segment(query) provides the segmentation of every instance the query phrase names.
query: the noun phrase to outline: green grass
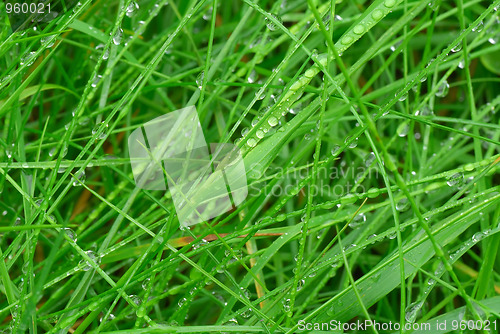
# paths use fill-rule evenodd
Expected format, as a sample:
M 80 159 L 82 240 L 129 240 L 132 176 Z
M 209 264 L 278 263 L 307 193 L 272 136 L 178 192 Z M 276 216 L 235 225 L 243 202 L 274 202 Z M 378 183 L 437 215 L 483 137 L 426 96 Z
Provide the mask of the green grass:
M 166 333 L 266 333 L 301 332 L 303 323 L 375 321 L 379 323 L 418 324 L 448 321 L 448 332 L 469 333 L 475 330 L 452 330 L 452 320 L 495 321 L 500 328 L 500 179 L 498 174 L 500 157 L 500 1 L 386 0 L 288 1 L 138 1 L 138 9 L 132 1 L 85 0 L 47 25 L 12 34 L 0 2 L 0 304 L 0 329 L 7 333 Z M 128 156 L 127 135 L 154 118 L 191 105 L 196 106 L 207 143 L 235 142 L 243 152 L 249 186 L 248 198 L 234 210 L 185 230 L 180 227 L 170 193 L 139 189 L 135 185 Z M 414 332 L 370 328 L 365 332 Z

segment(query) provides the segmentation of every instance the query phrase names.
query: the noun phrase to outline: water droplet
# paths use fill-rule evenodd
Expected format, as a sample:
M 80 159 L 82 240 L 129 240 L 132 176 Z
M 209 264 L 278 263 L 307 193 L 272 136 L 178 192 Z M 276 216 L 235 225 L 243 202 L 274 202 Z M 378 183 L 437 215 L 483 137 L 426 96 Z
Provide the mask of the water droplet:
M 246 288 L 242 287 L 240 287 L 240 296 L 243 297 L 247 298 L 248 300 L 250 297 L 250 293 Z
M 178 302 L 178 306 L 181 307 L 182 307 L 187 300 L 186 298 L 181 298 Z
M 105 132 L 108 127 L 108 124 L 103 121 L 102 123 L 96 124 L 92 131 L 92 135 L 94 135 L 97 133 L 98 133 L 100 127 L 102 126 L 104 129 L 104 130 L 98 137 L 98 139 L 104 139 L 108 136 L 107 135 Z
M 278 29 L 278 25 L 269 18 L 267 16 L 265 19 L 266 25 L 269 30 L 274 31 Z M 283 21 L 282 20 L 279 16 L 274 14 L 270 14 L 271 18 L 272 17 L 280 23 L 282 24 Z
M 253 313 L 252 308 L 248 308 L 250 309 L 246 309 L 243 313 L 242 311 L 241 315 L 244 319 L 245 318 L 249 318 Z
M 487 235 L 487 234 L 482 232 L 478 232 L 474 234 L 472 238 L 472 241 L 476 243 L 480 241 L 486 237 Z
M 296 291 L 300 291 L 303 287 L 305 283 L 305 281 L 306 280 L 302 279 L 298 281 L 297 287 Z
M 458 43 L 451 48 L 451 52 L 455 53 L 461 51 L 462 49 L 462 41 L 461 39 Z
M 101 262 L 101 258 L 94 253 L 93 251 L 89 250 L 90 251 L 86 251 L 87 256 L 92 260 L 99 266 L 100 262 Z M 84 259 L 83 258 L 80 262 L 81 269 L 84 271 L 87 271 L 93 268 L 90 262 L 88 262 Z
M 290 310 L 291 304 L 291 300 L 288 298 L 284 298 L 282 301 L 283 308 L 285 312 L 289 312 Z
M 396 204 L 396 210 L 401 211 L 399 212 L 404 212 L 408 210 L 410 206 L 410 204 L 407 198 L 404 198 L 397 202 Z
M 255 70 L 252 70 L 250 74 L 247 79 L 248 84 L 249 83 L 253 83 L 255 82 L 257 78 L 257 74 Z
M 129 297 L 132 301 L 135 304 L 139 306 L 141 303 L 142 302 L 140 297 L 139 297 L 135 295 L 129 295 Z
M 231 318 L 233 319 L 229 319 L 225 324 L 224 322 L 224 326 L 236 326 L 238 325 L 238 321 L 234 318 Z
M 202 87 L 204 76 L 204 71 L 203 71 L 197 76 L 196 81 L 197 87 L 200 89 L 202 89 Z
M 365 157 L 365 165 L 366 167 L 370 167 L 371 165 L 374 161 L 376 157 L 374 153 L 372 152 L 368 153 Z
M 387 7 L 391 7 L 395 6 L 396 2 L 396 0 L 385 0 L 384 5 Z
M 405 92 L 404 94 L 400 96 L 398 100 L 402 102 L 406 100 L 408 96 L 407 92 L 406 94 Z M 399 93 L 396 93 L 395 96 L 399 95 Z
M 339 151 L 341 147 L 338 145 L 334 145 L 332 149 L 331 148 L 331 153 L 333 156 L 337 155 L 337 154 Z
M 46 48 L 49 48 L 53 46 L 56 40 L 56 35 L 51 35 L 49 36 L 43 37 L 40 39 L 40 43 Z
M 263 89 L 262 88 L 258 90 L 255 94 L 255 96 L 257 100 L 261 100 L 265 98 L 265 94 Z
M 444 80 L 439 87 L 435 94 L 438 97 L 444 97 L 448 94 L 449 90 L 449 85 L 447 81 L 445 80 Z
M 128 17 L 132 17 L 137 10 L 139 9 L 139 5 L 134 1 L 132 1 L 129 5 L 126 10 L 126 14 Z
M 265 134 L 263 133 L 265 132 L 260 129 L 256 131 L 256 137 L 260 139 L 262 139 L 263 138 Z
M 268 123 L 271 127 L 272 127 L 276 126 L 278 123 L 278 119 L 276 117 L 272 116 L 270 118 L 269 116 Z
M 249 140 L 248 138 L 247 145 L 250 147 L 255 147 L 257 143 L 257 142 L 254 138 L 250 138 Z
M 115 45 L 120 45 L 120 44 L 122 40 L 123 34 L 123 30 L 120 28 L 119 28 L 113 37 L 113 39 L 112 40 Z
M 452 175 L 448 177 L 447 176 L 446 183 L 451 187 L 459 187 L 463 186 L 464 182 L 464 177 L 463 173 L 456 173 Z
M 354 148 L 357 147 L 358 142 L 358 138 L 355 138 L 349 145 L 348 147 L 350 148 Z M 346 145 L 351 139 L 350 135 L 349 138 L 348 136 L 345 140 Z
M 343 37 L 341 41 L 342 44 L 347 45 L 351 44 L 354 40 L 352 36 L 348 35 L 347 35 Z
M 408 135 L 409 129 L 409 124 L 406 122 L 404 122 L 399 125 L 397 129 L 397 133 L 399 137 L 404 137 Z
M 36 60 L 35 55 L 36 52 L 33 52 L 35 51 L 27 53 L 24 57 L 21 58 L 20 65 L 22 65 L 26 64 L 27 66 L 31 66 L 34 62 Z
M 353 29 L 353 32 L 357 34 L 363 34 L 365 30 L 365 27 L 361 24 L 356 25 Z
M 209 21 L 211 19 L 213 12 L 213 8 L 211 5 L 208 10 L 204 13 L 202 17 L 205 21 Z
M 384 14 L 382 10 L 378 9 L 377 9 L 373 11 L 371 15 L 373 19 L 377 21 L 381 19 L 382 19 Z
M 366 215 L 363 213 L 358 213 L 349 224 L 349 228 L 350 226 L 353 230 L 354 229 L 361 227 L 366 221 Z
M 344 252 L 347 252 L 348 250 L 357 246 L 356 244 L 352 244 L 345 246 L 343 249 Z
M 472 30 L 473 32 L 477 32 L 477 33 L 481 32 L 484 28 L 484 22 L 481 20 Z
M 94 78 L 92 83 L 91 85 L 94 89 L 97 86 L 102 77 L 102 75 L 96 75 Z
M 406 311 L 405 317 L 406 321 L 411 324 L 415 322 L 419 311 L 423 303 L 424 302 L 416 302 L 411 304 L 406 308 L 405 313 Z
M 84 183 L 85 183 L 86 177 L 85 171 L 83 170 L 75 177 L 76 179 L 72 182 L 73 186 L 81 186 L 83 182 Z
M 70 228 L 64 228 L 64 231 L 67 236 L 73 241 L 76 242 L 77 240 L 77 235 L 75 231 Z

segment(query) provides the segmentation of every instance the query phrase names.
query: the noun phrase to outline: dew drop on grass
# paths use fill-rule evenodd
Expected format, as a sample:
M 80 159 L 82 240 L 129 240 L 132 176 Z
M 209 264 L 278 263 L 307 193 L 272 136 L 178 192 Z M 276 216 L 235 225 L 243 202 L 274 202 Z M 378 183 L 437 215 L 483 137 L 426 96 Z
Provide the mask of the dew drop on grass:
M 45 37 L 44 37 L 40 39 L 40 43 L 46 48 L 49 48 L 53 46 L 55 42 L 55 35 L 50 35 Z
M 81 186 L 84 182 L 85 184 L 86 176 L 85 171 L 83 170 L 76 176 L 76 180 L 73 181 L 73 186 Z
M 349 223 L 349 227 L 353 228 L 351 229 L 356 229 L 362 226 L 366 221 L 366 215 L 363 213 L 359 213 L 359 214 L 355 216 L 351 222 Z
M 398 100 L 401 102 L 405 101 L 407 99 L 408 95 L 409 94 L 405 93 L 404 94 L 400 96 Z M 399 95 L 399 93 L 396 93 L 395 96 Z
M 197 76 L 196 81 L 197 86 L 201 91 L 203 82 L 204 76 L 204 71 L 203 71 Z
M 481 20 L 472 30 L 473 32 L 477 32 L 477 33 L 481 32 L 484 28 L 484 22 Z
M 355 138 L 349 145 L 348 147 L 350 148 L 354 148 L 357 147 L 358 142 L 358 138 Z M 350 135 L 349 138 L 348 136 L 345 140 L 346 145 L 351 139 Z
M 458 43 L 451 48 L 451 52 L 455 53 L 461 51 L 462 49 L 462 41 L 461 39 Z
M 234 318 L 231 318 L 233 319 L 229 319 L 225 324 L 224 322 L 224 326 L 236 326 L 238 325 L 238 321 Z
M 209 21 L 211 19 L 213 11 L 213 7 L 211 5 L 208 10 L 204 13 L 202 17 L 205 21 Z
M 247 145 L 250 147 L 255 147 L 257 143 L 257 142 L 254 138 L 250 138 L 249 140 L 248 138 Z
M 404 137 L 408 135 L 409 129 L 409 124 L 405 122 L 403 123 L 402 123 L 398 126 L 397 131 L 396 131 L 399 137 Z
M 476 243 L 480 241 L 486 237 L 488 235 L 483 232 L 478 232 L 474 234 L 472 238 L 472 241 Z
M 278 29 L 278 25 L 272 20 L 267 17 L 265 19 L 266 25 L 269 30 L 274 31 Z M 270 14 L 270 16 L 271 16 L 280 23 L 282 23 L 282 18 L 275 14 Z
M 442 82 L 435 94 L 438 97 L 444 97 L 448 94 L 449 90 L 449 85 L 447 81 L 446 80 Z
M 93 251 L 89 250 L 90 251 L 86 251 L 87 256 L 92 260 L 98 265 L 100 264 L 101 260 L 101 258 L 96 255 Z M 93 268 L 90 262 L 88 262 L 84 259 L 83 258 L 80 262 L 80 266 L 82 266 L 82 268 L 80 268 L 84 271 L 87 271 Z
M 253 83 L 255 82 L 257 78 L 257 74 L 255 70 L 252 70 L 250 74 L 247 79 L 248 84 L 249 83 Z
M 385 6 L 391 8 L 389 7 L 394 7 L 396 3 L 396 0 L 385 0 L 384 4 Z
M 402 41 L 400 41 L 396 43 L 390 47 L 390 50 L 393 52 L 395 52 L 402 43 Z
M 399 201 L 398 201 L 396 205 L 396 209 L 401 212 L 404 212 L 408 210 L 410 206 L 409 202 L 407 198 L 404 198 Z
M 262 88 L 258 90 L 255 94 L 255 96 L 257 100 L 261 100 L 265 98 L 265 94 L 263 89 Z
M 93 81 L 91 85 L 94 89 L 97 86 L 102 77 L 102 75 L 99 75 L 95 76 Z
M 263 133 L 265 132 L 260 129 L 256 131 L 256 137 L 260 139 L 262 139 L 263 138 L 265 134 Z
M 357 246 L 356 244 L 352 244 L 348 245 L 343 248 L 344 252 L 347 252 L 348 250 Z
M 371 244 L 375 244 L 376 242 L 376 240 L 377 234 L 373 234 L 369 235 L 366 239 L 368 241 L 372 240 L 371 241 Z
M 371 152 L 367 154 L 365 158 L 365 165 L 366 167 L 370 167 L 373 162 L 374 162 L 375 158 L 376 158 L 374 153 L 372 152 Z
M 283 308 L 285 312 L 289 312 L 290 310 L 290 306 L 291 302 L 289 298 L 284 298 L 282 301 Z
M 433 116 L 434 114 L 432 110 L 433 109 L 430 109 L 429 105 L 425 104 L 426 105 L 423 105 L 421 109 L 416 111 L 415 115 L 418 116 L 418 115 L 423 116 Z
M 247 298 L 248 300 L 250 297 L 250 293 L 246 288 L 242 287 L 240 287 L 240 296 L 243 297 Z
M 181 307 L 182 307 L 187 300 L 186 298 L 181 298 L 178 302 L 178 306 Z
M 333 156 L 337 155 L 341 147 L 338 145 L 334 145 L 332 149 L 331 148 L 331 153 Z
M 253 312 L 251 308 L 247 309 L 243 312 L 241 314 L 242 317 L 246 319 L 250 317 L 251 316 Z
M 141 302 L 141 298 L 136 295 L 129 295 L 128 297 L 130 298 L 135 305 L 140 305 L 142 301 Z
M 500 39 L 500 36 L 498 35 L 494 35 L 496 36 L 491 36 L 488 40 L 489 43 L 492 44 L 497 44 Z
M 377 21 L 381 19 L 382 19 L 382 18 L 384 14 L 382 10 L 378 9 L 377 9 L 373 11 L 371 15 L 373 19 Z
M 76 232 L 71 229 L 68 227 L 67 226 L 64 230 L 64 232 L 69 238 L 75 242 L 76 242 L 77 239 Z
M 35 56 L 34 56 L 36 52 L 33 52 L 35 51 L 27 53 L 24 57 L 21 58 L 20 65 L 22 65 L 27 64 L 25 65 L 30 66 L 34 63 L 35 59 Z
M 422 302 L 416 302 L 411 304 L 406 308 L 405 313 L 406 311 L 405 317 L 406 321 L 411 324 L 415 322 L 419 311 L 422 305 Z
M 465 62 L 462 58 L 462 60 L 460 60 L 458 66 L 460 69 L 464 69 L 465 67 Z
M 272 116 L 268 119 L 268 124 L 272 127 L 276 126 L 278 123 L 278 119 L 276 117 Z
M 306 280 L 302 279 L 298 281 L 298 283 L 296 291 L 300 291 L 303 287 L 305 283 L 305 281 Z
M 94 135 L 98 132 L 100 127 L 103 126 L 105 129 L 108 128 L 108 124 L 103 121 L 102 123 L 96 124 L 92 131 L 92 135 Z M 108 136 L 107 135 L 104 130 L 98 137 L 98 139 L 104 139 Z
M 139 5 L 134 1 L 132 1 L 129 5 L 126 10 L 126 14 L 128 17 L 132 17 L 137 10 L 139 9 Z
M 353 32 L 360 35 L 361 34 L 363 34 L 365 30 L 365 27 L 361 24 L 356 25 L 353 29 Z
M 115 34 L 112 39 L 113 43 L 113 44 L 117 45 L 121 45 L 120 44 L 122 40 L 123 35 L 123 31 L 120 27 Z
M 244 128 L 243 128 L 241 132 L 242 136 L 246 136 L 248 134 L 249 130 L 250 129 L 246 127 Z
M 343 37 L 341 41 L 342 44 L 347 45 L 351 44 L 354 40 L 351 36 L 347 35 Z
M 150 278 L 146 278 L 142 283 L 141 285 L 144 290 L 147 290 L 150 280 Z
M 456 173 L 452 175 L 448 177 L 447 176 L 446 183 L 451 187 L 459 187 L 463 185 L 464 181 L 464 177 L 463 173 Z

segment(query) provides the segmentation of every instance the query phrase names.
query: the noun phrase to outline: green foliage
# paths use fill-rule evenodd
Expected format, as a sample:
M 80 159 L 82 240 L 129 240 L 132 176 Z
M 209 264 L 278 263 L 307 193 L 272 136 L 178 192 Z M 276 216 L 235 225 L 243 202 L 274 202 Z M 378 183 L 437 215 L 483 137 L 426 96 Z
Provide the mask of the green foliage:
M 500 87 L 498 57 L 500 50 L 500 1 L 461 0 L 223 1 L 85 0 L 42 27 L 12 33 L 4 13 L 0 18 L 0 327 L 8 333 L 83 333 L 116 332 L 138 333 L 301 332 L 301 323 L 373 321 L 403 325 L 441 321 L 498 319 L 500 314 L 500 258 L 500 186 L 498 172 L 500 157 Z M 128 157 L 127 136 L 152 118 L 195 104 L 207 142 L 235 142 L 243 152 L 249 186 L 249 196 L 240 206 L 210 221 L 181 229 L 170 194 L 136 188 Z

